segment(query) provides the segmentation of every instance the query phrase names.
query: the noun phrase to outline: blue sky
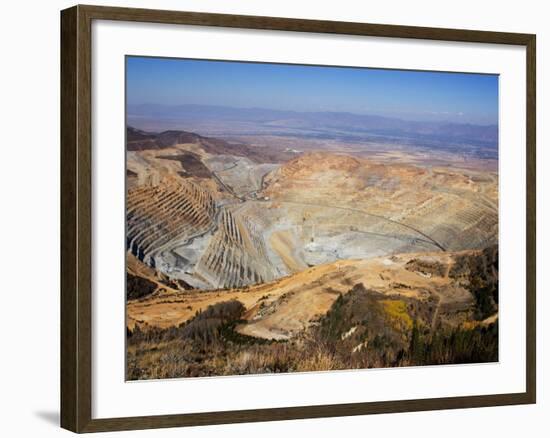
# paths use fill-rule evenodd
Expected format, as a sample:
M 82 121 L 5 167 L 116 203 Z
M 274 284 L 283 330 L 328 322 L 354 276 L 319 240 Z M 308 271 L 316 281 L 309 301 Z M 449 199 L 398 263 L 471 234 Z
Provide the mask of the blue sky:
M 127 57 L 127 104 L 158 104 L 173 105 L 192 104 L 215 105 L 250 108 L 255 107 L 301 111 L 339 111 L 363 114 L 374 114 L 413 120 L 444 120 L 461 123 L 488 124 L 498 124 L 498 76 L 460 73 L 445 73 L 378 69 L 302 66 L 290 65 L 137 57 Z

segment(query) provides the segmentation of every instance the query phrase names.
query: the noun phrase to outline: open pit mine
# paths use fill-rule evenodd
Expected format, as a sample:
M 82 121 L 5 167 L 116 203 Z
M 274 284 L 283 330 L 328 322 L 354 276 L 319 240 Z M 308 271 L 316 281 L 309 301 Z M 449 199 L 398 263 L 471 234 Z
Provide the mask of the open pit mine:
M 129 332 L 184 326 L 202 311 L 221 302 L 238 301 L 244 308 L 232 330 L 242 336 L 275 341 L 297 339 L 327 316 L 338 299 L 361 286 L 376 293 L 374 300 L 411 330 L 409 323 L 413 318 L 427 327 L 489 324 L 497 319 L 497 298 L 494 292 L 498 270 L 498 173 L 441 166 L 418 165 L 321 150 L 303 153 L 285 150 L 280 152 L 177 131 L 154 134 L 127 128 L 127 323 Z M 481 303 L 473 288 L 480 282 L 491 285 L 491 300 Z M 390 303 L 396 300 L 405 303 L 403 309 Z M 478 273 L 478 262 L 485 267 Z

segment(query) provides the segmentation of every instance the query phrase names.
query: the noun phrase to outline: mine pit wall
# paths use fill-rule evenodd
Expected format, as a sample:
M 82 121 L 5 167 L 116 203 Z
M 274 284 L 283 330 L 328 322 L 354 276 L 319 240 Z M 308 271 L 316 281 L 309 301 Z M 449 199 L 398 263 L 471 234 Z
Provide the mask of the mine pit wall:
M 267 248 L 261 232 L 261 227 L 252 216 L 234 214 L 227 208 L 219 207 L 217 214 L 215 202 L 209 192 L 188 181 L 180 183 L 164 183 L 133 188 L 129 190 L 127 204 L 127 249 L 140 260 L 168 275 L 181 276 L 203 289 L 238 287 L 269 281 L 276 277 L 276 272 L 267 256 Z M 188 246 L 192 249 L 193 240 L 201 238 L 209 233 L 213 233 L 206 248 L 192 269 L 197 281 L 193 281 L 187 274 L 176 275 L 173 269 L 165 270 L 166 261 L 179 258 L 176 248 Z
M 257 164 L 245 157 L 238 157 L 227 155 L 219 155 L 208 158 L 204 161 L 207 166 L 223 184 L 231 188 L 235 195 L 241 197 L 256 193 L 262 189 L 262 182 L 268 173 L 279 167 L 279 165 L 267 163 Z
M 173 240 L 191 239 L 195 236 L 208 231 L 213 222 L 215 211 L 215 202 L 209 193 L 191 182 L 184 181 L 176 183 L 169 182 L 156 185 L 141 186 L 128 191 L 127 202 L 127 249 L 139 259 L 149 265 L 154 265 L 154 255 Z
M 217 207 L 211 193 L 190 181 L 178 178 L 178 182 L 162 180 L 142 186 L 128 186 L 127 215 L 127 248 L 140 260 L 162 271 L 159 265 L 166 252 L 170 258 L 174 249 L 187 248 L 197 251 L 197 257 L 186 279 L 195 276 L 197 288 L 208 289 L 240 287 L 272 280 L 300 270 L 288 266 L 283 257 L 290 255 L 303 270 L 310 264 L 330 263 L 341 258 L 368 258 L 388 254 L 438 250 L 421 234 L 431 237 L 445 249 L 452 251 L 487 246 L 498 241 L 498 212 L 489 201 L 447 193 L 429 198 L 414 208 L 404 202 L 401 206 L 397 192 L 392 197 L 392 212 L 385 210 L 380 212 L 375 198 L 359 203 L 355 212 L 332 209 L 328 206 L 316 205 L 308 190 L 307 197 L 278 201 L 274 193 L 268 198 L 255 200 L 252 191 L 245 203 Z M 253 167 L 245 160 L 227 156 L 217 164 L 220 178 L 229 183 L 244 178 L 249 186 L 260 187 L 264 178 L 269 181 L 290 171 L 286 168 L 270 171 L 270 164 Z M 274 248 L 272 238 L 276 233 L 291 234 L 294 249 Z M 192 241 L 206 235 L 210 238 L 203 247 Z M 333 247 L 337 242 L 344 250 L 331 253 L 322 246 Z M 324 192 L 319 201 L 324 204 L 333 195 L 329 190 L 330 197 Z M 233 168 L 226 168 L 227 162 L 240 162 Z M 388 219 L 377 217 L 378 213 L 388 214 Z M 354 247 L 364 248 L 354 253 Z M 310 218 L 302 220 L 308 213 Z
M 483 204 L 477 204 L 469 203 L 458 210 L 448 203 L 426 212 L 419 212 L 406 217 L 403 221 L 408 224 L 412 224 L 416 227 L 421 229 L 435 240 L 441 243 L 448 251 L 457 251 L 467 249 L 483 248 L 498 242 L 498 213 L 486 208 Z M 438 223 L 434 223 L 432 217 L 442 218 Z
M 210 244 L 194 268 L 196 274 L 208 280 L 214 288 L 233 288 L 270 281 L 275 277 L 270 261 L 266 258 L 265 244 L 262 236 L 255 226 L 224 208 L 220 216 L 220 225 L 211 240 Z

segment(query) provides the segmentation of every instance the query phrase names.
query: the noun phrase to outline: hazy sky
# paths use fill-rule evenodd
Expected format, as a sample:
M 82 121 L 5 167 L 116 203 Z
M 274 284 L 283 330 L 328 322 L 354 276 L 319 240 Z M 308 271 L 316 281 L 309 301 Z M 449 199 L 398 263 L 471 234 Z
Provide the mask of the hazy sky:
M 130 105 L 147 103 L 173 105 L 192 104 L 215 105 L 250 108 L 255 107 L 301 111 L 339 111 L 363 114 L 375 114 L 414 120 L 446 120 L 459 123 L 498 124 L 498 76 L 456 73 L 441 73 L 376 69 L 300 66 L 280 64 L 270 64 L 134 57 L 127 57 L 127 100 Z

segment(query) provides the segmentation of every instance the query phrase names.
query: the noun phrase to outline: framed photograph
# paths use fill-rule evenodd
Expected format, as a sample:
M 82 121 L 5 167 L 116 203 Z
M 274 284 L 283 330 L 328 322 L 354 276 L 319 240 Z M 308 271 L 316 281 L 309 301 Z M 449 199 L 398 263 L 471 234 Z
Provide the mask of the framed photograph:
M 61 12 L 61 267 L 61 424 L 75 433 L 536 403 L 535 299 L 535 35 L 496 32 L 87 6 L 76 6 Z

